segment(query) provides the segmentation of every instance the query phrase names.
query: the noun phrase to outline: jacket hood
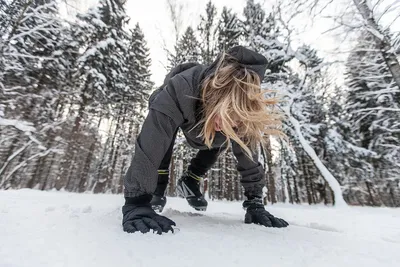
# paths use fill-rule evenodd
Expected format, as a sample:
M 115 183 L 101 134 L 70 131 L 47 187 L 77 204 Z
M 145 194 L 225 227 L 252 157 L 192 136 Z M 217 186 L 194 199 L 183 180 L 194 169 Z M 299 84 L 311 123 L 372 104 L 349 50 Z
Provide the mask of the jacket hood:
M 266 58 L 261 54 L 242 46 L 235 46 L 227 51 L 226 53 L 237 60 L 237 61 L 242 67 L 255 71 L 259 76 L 261 81 L 263 80 L 267 67 L 268 62 Z M 222 52 L 208 68 L 207 75 L 212 74 L 215 70 L 222 55 Z

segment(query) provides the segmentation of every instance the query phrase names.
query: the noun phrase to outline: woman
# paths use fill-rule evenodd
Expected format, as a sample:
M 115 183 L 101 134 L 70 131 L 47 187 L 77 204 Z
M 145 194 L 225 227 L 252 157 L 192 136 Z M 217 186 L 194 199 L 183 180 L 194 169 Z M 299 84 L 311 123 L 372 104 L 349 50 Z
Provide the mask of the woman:
M 265 183 L 263 166 L 258 162 L 257 146 L 265 143 L 266 138 L 280 122 L 279 115 L 268 109 L 276 103 L 273 99 L 264 99 L 260 84 L 265 74 L 267 61 L 262 55 L 241 46 L 237 46 L 222 54 L 209 66 L 190 63 L 177 66 L 166 78 L 163 86 L 149 98 L 149 112 L 137 139 L 134 156 L 124 180 L 125 192 L 125 204 L 122 209 L 123 213 L 123 229 L 127 232 L 148 232 L 152 230 L 158 233 L 173 231 L 174 222 L 166 217 L 156 213 L 154 209 L 162 210 L 166 201 L 164 195 L 168 182 L 168 171 L 177 130 L 181 129 L 190 145 L 200 151 L 192 160 L 187 172 L 178 182 L 178 190 L 188 201 L 191 206 L 198 210 L 206 210 L 207 204 L 199 189 L 199 180 L 211 167 L 220 153 L 230 145 L 238 162 L 237 169 L 241 175 L 241 181 L 246 199 L 242 205 L 246 210 L 245 223 L 255 223 L 270 227 L 285 227 L 289 224 L 282 219 L 277 218 L 266 211 L 262 203 L 262 190 Z

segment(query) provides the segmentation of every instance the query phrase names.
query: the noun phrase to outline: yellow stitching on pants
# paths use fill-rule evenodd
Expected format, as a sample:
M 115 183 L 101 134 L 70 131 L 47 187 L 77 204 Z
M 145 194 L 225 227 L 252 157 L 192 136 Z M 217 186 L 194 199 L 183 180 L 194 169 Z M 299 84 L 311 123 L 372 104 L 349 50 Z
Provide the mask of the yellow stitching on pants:
M 162 174 L 166 175 L 164 174 L 169 174 L 169 170 L 158 170 L 158 174 L 164 175 Z
M 202 179 L 202 177 L 196 175 L 191 172 L 188 172 L 189 177 L 190 177 L 198 181 L 201 181 Z

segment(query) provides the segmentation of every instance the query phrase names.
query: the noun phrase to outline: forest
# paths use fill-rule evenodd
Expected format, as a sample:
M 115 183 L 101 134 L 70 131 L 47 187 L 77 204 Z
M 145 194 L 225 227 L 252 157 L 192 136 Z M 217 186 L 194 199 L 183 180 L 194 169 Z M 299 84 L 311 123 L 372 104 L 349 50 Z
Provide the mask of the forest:
M 400 31 L 382 22 L 381 16 L 394 13 L 393 21 L 400 17 L 400 3 L 395 1 L 348 0 L 343 12 L 332 18 L 332 31 L 340 31 L 337 38 L 352 38 L 344 61 L 324 58 L 311 44 L 294 42 L 295 27 L 291 21 L 303 16 L 316 16 L 326 11 L 333 1 L 319 0 L 280 0 L 270 10 L 256 0 L 246 0 L 241 13 L 236 13 L 229 6 L 219 9 L 210 0 L 202 11 L 196 27 L 186 26 L 181 34 L 177 33 L 173 49 L 164 49 L 169 62 L 164 73 L 184 62 L 197 62 L 209 65 L 219 53 L 237 45 L 246 46 L 264 55 L 268 60 L 268 68 L 261 86 L 281 100 L 277 107 L 285 114 L 282 129 L 287 138 L 270 137 L 267 147 L 259 152 L 266 174 L 265 201 L 269 204 L 280 202 L 318 204 L 339 204 L 400 207 Z M 64 1 L 46 0 L 0 0 L 0 189 L 34 188 L 40 190 L 63 190 L 71 192 L 85 192 L 118 194 L 123 192 L 123 178 L 135 149 L 135 141 L 147 112 L 149 95 L 160 86 L 151 79 L 151 56 L 145 33 L 135 19 L 127 14 L 124 0 L 99 0 L 96 5 L 67 19 L 59 14 Z M 203 190 L 210 199 L 243 200 L 243 193 L 233 154 L 228 150 L 207 174 L 203 182 Z M 184 172 L 194 153 L 181 134 L 176 142 L 170 169 L 169 196 L 176 196 L 175 183 Z M 173 25 L 180 26 L 176 15 L 181 7 L 172 0 L 166 2 Z M 337 78 L 337 71 L 343 77 L 343 81 Z

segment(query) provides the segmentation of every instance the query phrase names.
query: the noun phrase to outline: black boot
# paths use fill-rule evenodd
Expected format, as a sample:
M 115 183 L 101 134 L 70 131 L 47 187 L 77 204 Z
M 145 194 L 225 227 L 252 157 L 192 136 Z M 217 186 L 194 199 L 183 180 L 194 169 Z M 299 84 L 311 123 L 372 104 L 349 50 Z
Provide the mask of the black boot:
M 201 177 L 198 176 L 190 172 L 188 172 L 178 180 L 177 190 L 180 197 L 185 197 L 188 202 L 189 205 L 195 209 L 199 211 L 205 211 L 207 208 L 208 203 L 207 202 L 200 191 L 200 183 Z
M 158 170 L 159 175 L 158 176 L 158 180 L 156 189 L 152 197 L 152 199 L 150 203 L 154 211 L 161 213 L 166 204 L 167 200 L 165 194 L 166 189 L 168 185 L 169 177 L 169 171 L 167 170 Z

